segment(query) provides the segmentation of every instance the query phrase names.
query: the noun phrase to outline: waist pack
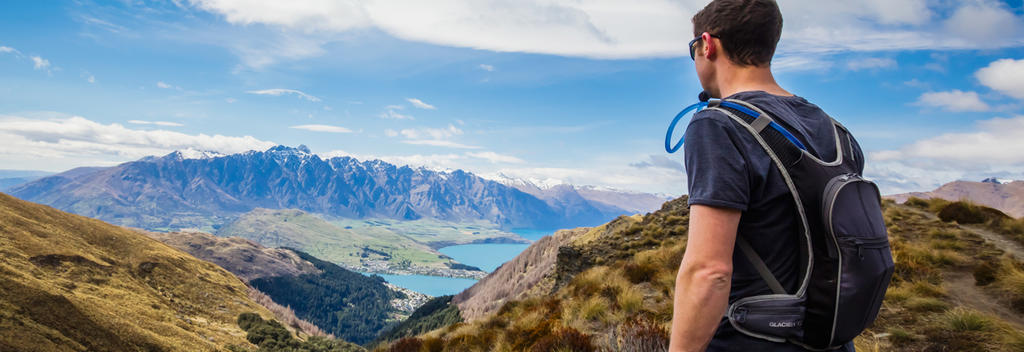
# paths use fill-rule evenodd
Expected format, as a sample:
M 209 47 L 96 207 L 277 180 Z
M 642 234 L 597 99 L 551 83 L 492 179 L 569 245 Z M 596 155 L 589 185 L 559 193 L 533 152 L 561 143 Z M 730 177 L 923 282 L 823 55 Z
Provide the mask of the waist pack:
M 708 101 L 708 109 L 720 110 L 752 134 L 780 171 L 793 198 L 800 220 L 800 229 L 803 241 L 800 250 L 800 284 L 795 292 L 786 292 L 753 247 L 742 237 L 737 237 L 737 247 L 758 271 L 773 293 L 739 299 L 729 306 L 726 315 L 731 325 L 744 334 L 771 341 L 793 343 L 812 350 L 836 349 L 851 341 L 875 320 L 894 270 L 894 265 L 882 213 L 879 190 L 873 182 L 862 178 L 855 165 L 852 138 L 848 130 L 832 119 L 836 144 L 836 160 L 829 162 L 822 161 L 807 151 L 805 146 L 763 111 L 744 101 L 731 99 Z

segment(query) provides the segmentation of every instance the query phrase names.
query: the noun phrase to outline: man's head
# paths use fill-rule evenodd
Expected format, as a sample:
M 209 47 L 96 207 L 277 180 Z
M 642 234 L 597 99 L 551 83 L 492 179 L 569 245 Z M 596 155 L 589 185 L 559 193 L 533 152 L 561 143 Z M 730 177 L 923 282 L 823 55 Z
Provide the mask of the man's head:
M 698 38 L 689 50 L 695 53 L 698 75 L 706 89 L 712 94 L 715 87 L 707 87 L 714 80 L 718 70 L 731 66 L 739 68 L 761 68 L 768 69 L 781 35 L 783 20 L 777 4 L 774 0 L 714 0 L 693 17 L 694 36 Z

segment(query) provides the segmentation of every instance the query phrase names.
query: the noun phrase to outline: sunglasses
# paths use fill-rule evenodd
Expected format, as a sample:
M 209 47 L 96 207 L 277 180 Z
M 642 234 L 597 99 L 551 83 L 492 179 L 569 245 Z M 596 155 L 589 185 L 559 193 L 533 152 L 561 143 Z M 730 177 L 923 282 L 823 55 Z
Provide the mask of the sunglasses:
M 702 39 L 702 36 L 697 36 L 689 42 L 688 46 L 691 59 L 695 61 L 695 49 L 696 51 L 695 45 L 698 41 Z M 710 37 L 715 38 L 720 38 L 719 36 L 711 34 L 709 34 Z

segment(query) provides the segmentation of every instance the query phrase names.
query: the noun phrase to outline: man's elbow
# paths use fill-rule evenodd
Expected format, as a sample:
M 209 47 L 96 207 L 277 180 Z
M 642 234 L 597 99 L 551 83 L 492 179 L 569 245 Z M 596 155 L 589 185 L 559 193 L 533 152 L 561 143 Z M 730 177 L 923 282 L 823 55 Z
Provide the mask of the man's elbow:
M 689 270 L 682 270 L 681 274 L 690 276 L 690 280 L 685 281 L 698 282 L 706 283 L 716 290 L 720 289 L 729 290 L 731 282 L 732 273 L 733 269 L 731 263 L 719 263 L 706 263 L 699 265 L 695 265 Z

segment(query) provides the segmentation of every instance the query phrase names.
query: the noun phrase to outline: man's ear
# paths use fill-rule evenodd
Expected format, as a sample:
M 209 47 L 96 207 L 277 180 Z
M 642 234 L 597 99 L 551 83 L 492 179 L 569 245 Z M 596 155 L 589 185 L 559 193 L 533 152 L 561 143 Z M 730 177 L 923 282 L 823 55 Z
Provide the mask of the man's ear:
M 714 42 L 714 38 L 707 32 L 703 32 L 701 36 L 704 43 L 702 52 L 705 57 L 709 59 L 715 55 L 717 51 L 717 43 Z

